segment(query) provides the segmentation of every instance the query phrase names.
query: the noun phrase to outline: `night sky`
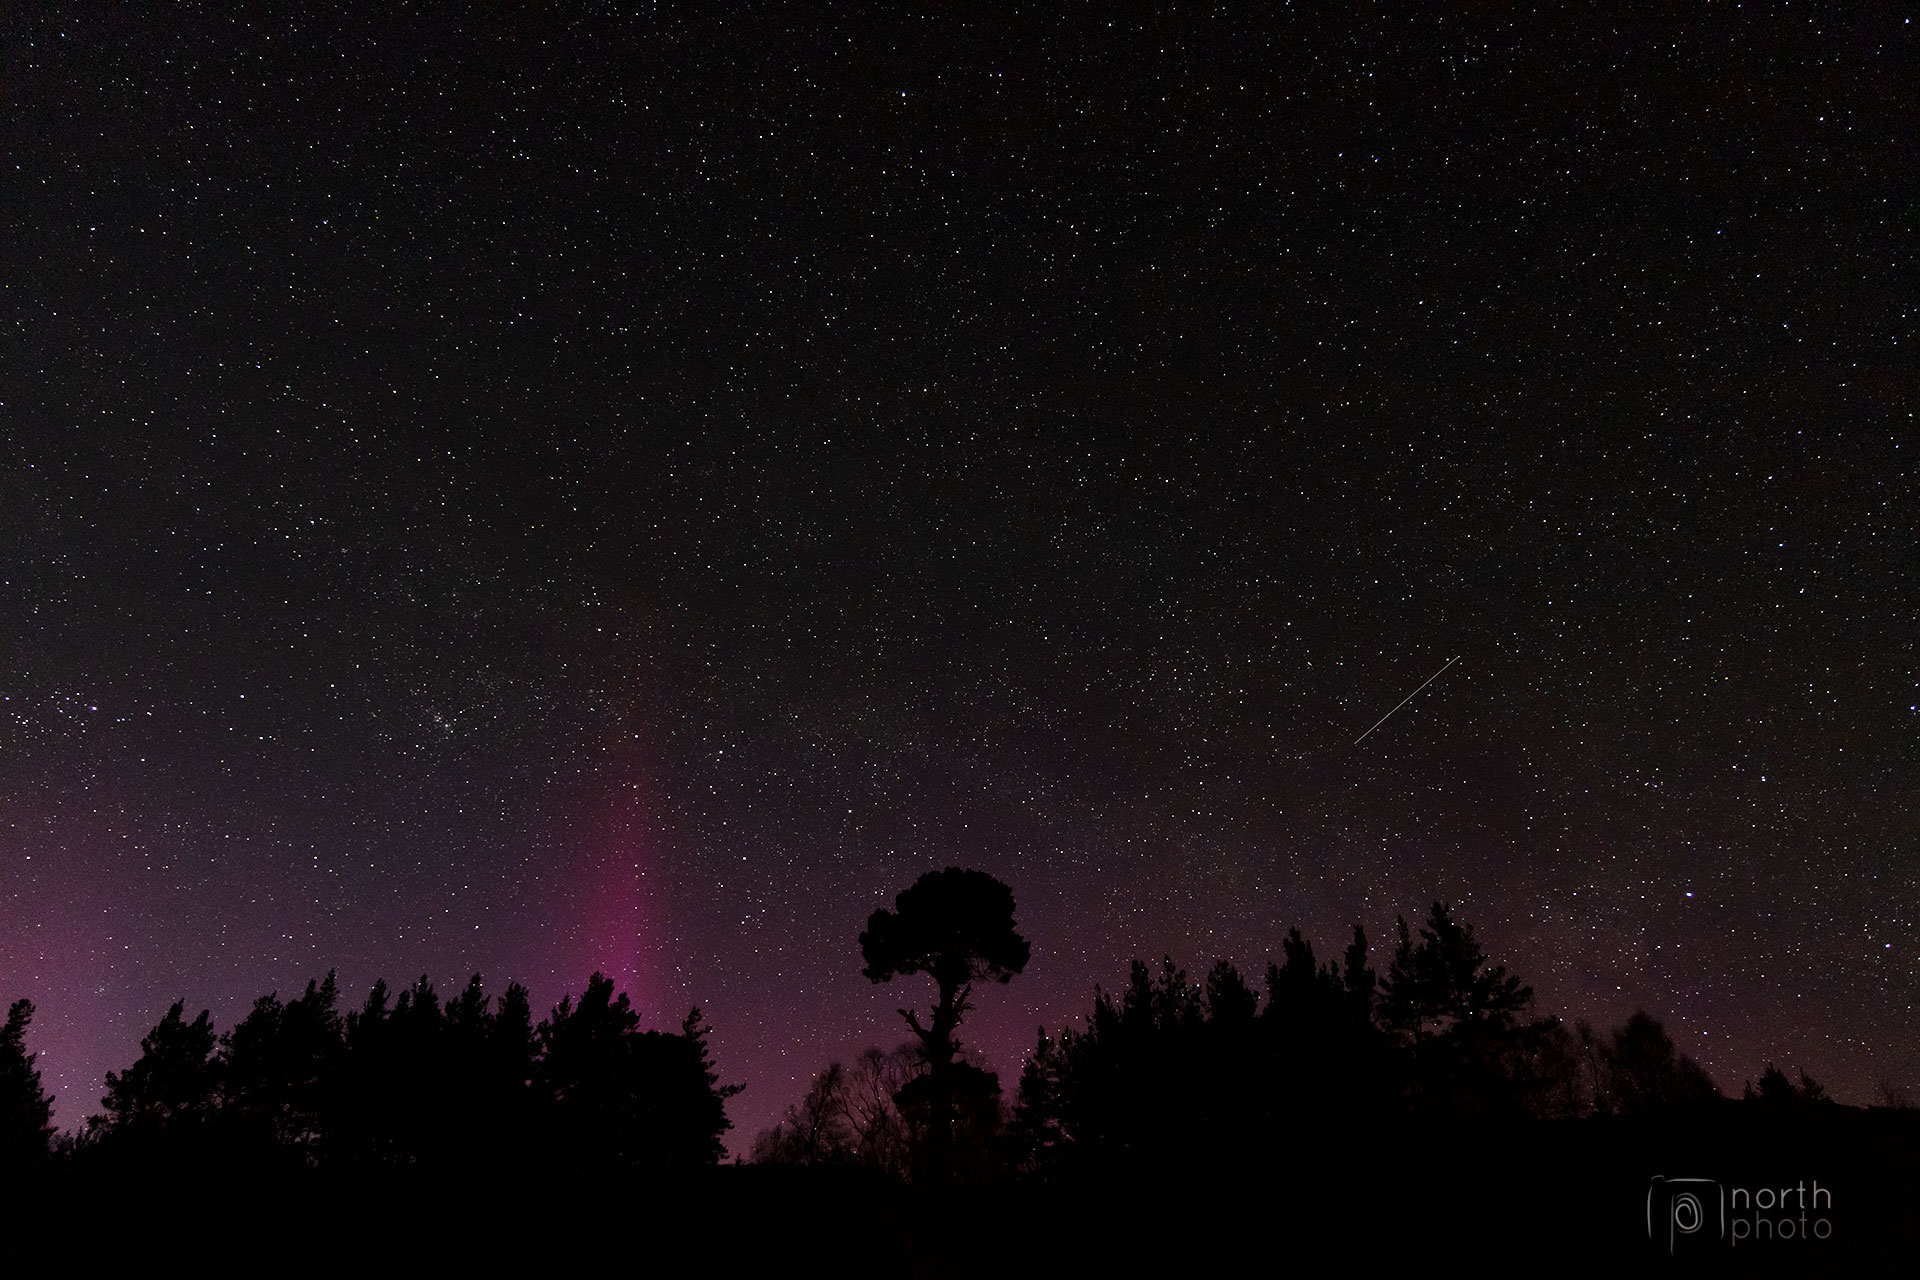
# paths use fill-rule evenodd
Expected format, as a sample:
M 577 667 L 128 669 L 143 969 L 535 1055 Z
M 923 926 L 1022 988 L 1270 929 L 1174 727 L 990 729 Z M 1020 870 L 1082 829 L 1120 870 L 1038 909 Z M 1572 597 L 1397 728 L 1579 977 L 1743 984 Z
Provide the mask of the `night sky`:
M 1010 884 L 1034 960 L 961 1028 L 1009 1087 L 1036 1029 L 1083 1015 L 1135 956 L 1262 969 L 1296 923 L 1330 956 L 1360 921 L 1384 970 L 1394 920 L 1444 898 L 1552 1012 L 1614 1027 L 1643 1005 L 1732 1093 L 1773 1059 L 1855 1104 L 1920 1084 L 1920 546 L 1914 478 L 1920 66 L 1906 8 L 1512 15 L 1503 6 L 1374 8 L 1335 21 L 1279 6 L 739 6 L 236 6 L 41 5 L 6 10 L 0 217 L 0 999 L 28 998 L 58 1125 L 76 1126 L 174 999 L 230 1028 L 255 997 L 336 970 L 353 1006 L 375 979 L 528 984 L 539 1012 L 604 969 L 661 1028 L 702 1006 L 742 1151 L 828 1061 L 907 1038 L 895 1007 L 930 1001 L 925 979 L 868 984 L 856 941 L 868 914 L 933 867 L 974 866 Z M 1454 656 L 1460 660 L 1358 745 L 1359 734 Z

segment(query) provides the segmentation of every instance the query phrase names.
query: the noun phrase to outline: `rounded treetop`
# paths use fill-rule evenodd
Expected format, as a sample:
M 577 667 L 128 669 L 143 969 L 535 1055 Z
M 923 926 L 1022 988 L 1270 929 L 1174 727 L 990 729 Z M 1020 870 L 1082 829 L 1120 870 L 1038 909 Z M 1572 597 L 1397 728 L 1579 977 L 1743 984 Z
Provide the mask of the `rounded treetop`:
M 1003 984 L 1023 970 L 1030 956 L 1030 946 L 1014 928 L 1014 900 L 1010 888 L 985 872 L 951 867 L 927 873 L 896 897 L 896 911 L 875 910 L 860 938 L 866 976 L 875 983 L 888 981 L 897 974 L 928 973 L 946 990 L 986 978 Z

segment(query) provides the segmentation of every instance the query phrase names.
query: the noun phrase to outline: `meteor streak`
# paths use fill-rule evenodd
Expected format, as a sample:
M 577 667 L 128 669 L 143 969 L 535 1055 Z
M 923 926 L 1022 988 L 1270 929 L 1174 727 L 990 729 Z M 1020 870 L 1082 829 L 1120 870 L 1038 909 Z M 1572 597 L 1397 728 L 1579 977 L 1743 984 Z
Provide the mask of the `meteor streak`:
M 1356 745 L 1415 697 L 1421 691 L 1434 681 L 1449 667 L 1460 659 L 1457 654 L 1424 681 L 1404 699 L 1384 715 L 1355 740 L 1353 745 Z

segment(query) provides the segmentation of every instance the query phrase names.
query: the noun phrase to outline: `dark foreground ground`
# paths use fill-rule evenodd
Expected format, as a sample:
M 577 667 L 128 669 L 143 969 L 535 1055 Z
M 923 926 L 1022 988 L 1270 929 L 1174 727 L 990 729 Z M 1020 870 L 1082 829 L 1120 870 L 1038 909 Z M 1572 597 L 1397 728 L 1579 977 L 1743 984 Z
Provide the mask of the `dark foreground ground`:
M 1920 1113 L 1830 1107 L 1782 1115 L 1733 1104 L 1670 1120 L 1591 1120 L 1505 1131 L 1423 1130 L 1361 1135 L 1316 1158 L 1286 1148 L 1088 1173 L 1050 1184 L 979 1187 L 936 1198 L 848 1171 L 723 1166 L 665 1181 L 545 1171 L 536 1177 L 473 1168 L 440 1175 L 331 1176 L 302 1170 L 71 1168 L 0 1188 L 0 1276 L 82 1274 L 152 1277 L 212 1275 L 341 1276 L 425 1275 L 780 1274 L 829 1268 L 895 1276 L 1276 1274 L 1333 1263 L 1351 1275 L 1438 1268 L 1444 1274 L 1748 1276 L 1914 1274 L 1920 1265 Z

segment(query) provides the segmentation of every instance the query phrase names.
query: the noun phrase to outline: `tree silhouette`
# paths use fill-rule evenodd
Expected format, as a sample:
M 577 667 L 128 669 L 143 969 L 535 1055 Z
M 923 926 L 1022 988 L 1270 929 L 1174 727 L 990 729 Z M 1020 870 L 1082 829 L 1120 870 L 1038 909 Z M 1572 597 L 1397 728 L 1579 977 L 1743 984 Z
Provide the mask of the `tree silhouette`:
M 1012 1162 L 1020 1172 L 1045 1176 L 1060 1162 L 1065 1140 L 1061 1112 L 1063 1055 L 1043 1027 L 1038 1029 L 1036 1046 L 1024 1063 L 1017 1090 L 1009 1136 Z
M 518 1164 L 529 1158 L 537 1138 L 539 1120 L 538 1101 L 531 1087 L 537 1070 L 538 1040 L 532 1018 L 530 992 L 518 982 L 509 984 L 487 1021 L 475 1086 L 474 1116 L 487 1118 L 494 1146 L 490 1157 L 498 1164 Z
M 911 1171 L 937 1187 L 953 1182 L 983 1182 L 992 1176 L 1000 1138 L 1002 1092 L 997 1073 L 959 1059 L 938 1072 L 929 1071 L 908 1081 L 896 1094 L 896 1102 L 907 1131 Z
M 1268 1013 L 1270 1017 L 1317 1023 L 1325 1021 L 1340 1002 L 1341 983 L 1331 969 L 1317 969 L 1313 950 L 1298 928 L 1290 928 L 1282 944 L 1284 963 L 1279 965 L 1268 964 L 1267 983 L 1269 996 Z
M 1430 1064 L 1436 1057 L 1454 1067 L 1456 1093 L 1444 1101 L 1457 1113 L 1477 1120 L 1503 1120 L 1571 1118 L 1584 1110 L 1579 1053 L 1575 1039 L 1560 1019 L 1549 1017 L 1524 1022 L 1470 1021 L 1459 1023 L 1445 1040 L 1418 1046 Z
M 344 1048 L 344 1026 L 337 1009 L 337 985 L 331 971 L 322 984 L 310 980 L 302 996 L 283 1005 L 274 993 L 258 998 L 248 1016 L 221 1038 L 222 1111 L 229 1128 L 257 1143 L 297 1151 L 308 1161 L 316 1159 L 323 1133 L 330 1124 L 337 1065 Z
M 1344 966 L 1342 982 L 1351 1019 L 1361 1024 L 1370 1023 L 1375 1010 L 1379 978 L 1368 962 L 1369 948 L 1364 929 L 1356 922 L 1351 940 L 1344 954 Z
M 906 1043 L 891 1052 L 870 1046 L 849 1066 L 834 1062 L 815 1076 L 800 1104 L 790 1105 L 781 1121 L 756 1136 L 752 1156 L 756 1163 L 792 1165 L 856 1165 L 901 1178 L 909 1171 L 909 1133 L 897 1099 L 910 1082 L 926 1071 L 917 1044 Z
M 782 1123 L 758 1136 L 753 1154 L 756 1162 L 803 1165 L 813 1165 L 844 1162 L 851 1158 L 855 1137 L 849 1116 L 847 1072 L 842 1064 L 835 1061 L 815 1076 L 801 1102 L 788 1108 Z
M 447 1085 L 450 1059 L 445 1022 L 437 994 L 426 974 L 410 987 L 402 989 L 389 1008 L 389 989 L 384 980 L 376 981 L 361 1008 L 347 1015 L 344 1025 L 345 1061 L 337 1091 L 339 1116 L 335 1141 L 349 1160 L 406 1167 L 420 1162 L 445 1163 L 449 1158 L 449 1128 L 458 1123 L 448 1106 Z
M 1169 958 L 1155 971 L 1137 959 L 1119 998 L 1098 989 L 1083 1031 L 1066 1028 L 1052 1041 L 1044 1029 L 1023 1070 L 1014 1110 L 1011 1149 L 1018 1166 L 1048 1179 L 1069 1168 L 1092 1174 L 1160 1165 L 1234 1165 L 1254 1151 L 1285 1150 L 1343 1167 L 1358 1159 L 1354 1135 L 1399 1127 L 1412 1115 L 1473 1121 L 1576 1116 L 1584 1107 L 1574 1040 L 1556 1019 L 1520 1020 L 1532 993 L 1516 978 L 1486 962 L 1469 926 L 1456 924 L 1437 902 L 1417 944 L 1403 922 L 1400 946 L 1385 984 L 1369 965 L 1366 934 L 1356 925 L 1338 964 L 1317 962 L 1313 947 L 1296 927 L 1282 938 L 1280 962 L 1268 964 L 1264 1006 L 1231 962 L 1218 962 L 1197 985 Z
M 656 1167 L 682 1169 L 718 1163 L 725 1153 L 723 1135 L 731 1126 L 724 1103 L 744 1089 L 744 1085 L 721 1085 L 706 1041 L 711 1032 L 697 1006 L 684 1017 L 679 1035 L 650 1031 L 641 1035 L 636 1046 L 638 1078 L 652 1149 L 646 1161 Z
M 400 1109 L 390 1087 L 396 1049 L 389 990 L 384 978 L 374 982 L 360 1008 L 347 1014 L 344 1027 L 345 1055 L 338 1092 L 339 1113 L 334 1140 L 336 1154 L 349 1162 L 381 1164 L 403 1160 L 402 1147 L 395 1134 L 401 1124 Z
M 412 987 L 402 990 L 396 999 L 391 1024 L 392 1056 L 388 1063 L 390 1095 L 396 1100 L 416 1158 L 423 1150 L 438 1147 L 444 1113 L 441 1085 L 446 1075 L 446 1027 L 440 1000 L 427 974 L 423 974 Z
M 1023 970 L 1030 957 L 1030 945 L 1014 929 L 1014 899 L 1009 888 L 984 872 L 951 868 L 926 874 L 896 898 L 897 911 L 875 910 L 859 940 L 865 962 L 864 974 L 877 985 L 899 975 L 928 973 L 937 983 L 938 999 L 928 1025 L 921 1024 L 916 1010 L 898 1010 L 921 1043 L 928 1063 L 937 1072 L 953 1064 L 958 1051 L 957 1026 L 969 1006 L 972 984 L 986 979 L 1004 984 Z
M 211 1025 L 210 1012 L 204 1009 L 191 1024 L 183 1021 L 184 1002 L 177 1001 L 141 1042 L 141 1056 L 125 1072 L 106 1074 L 107 1091 L 102 1101 L 105 1114 L 92 1118 L 91 1127 L 100 1134 L 155 1134 L 195 1127 L 212 1119 L 218 1107 L 219 1068 L 214 1056 L 217 1041 Z
M 1582 1019 L 1575 1021 L 1572 1046 L 1575 1057 L 1577 1111 L 1603 1113 L 1610 1109 L 1606 1060 L 1607 1046 L 1588 1021 Z
M 923 1024 L 915 1010 L 899 1010 L 920 1043 L 928 1074 L 903 1088 L 898 1102 L 910 1121 L 922 1118 L 928 1139 L 926 1171 L 935 1181 L 946 1181 L 953 1173 L 953 1145 L 957 1124 L 976 1129 L 990 1115 L 997 1118 L 999 1087 L 991 1074 L 958 1062 L 957 1028 L 969 1005 L 973 985 L 982 980 L 1005 983 L 1024 969 L 1030 957 L 1030 945 L 1015 929 L 1013 895 L 1008 887 L 986 873 L 952 867 L 926 874 L 896 897 L 896 911 L 875 910 L 859 940 L 865 965 L 863 972 L 873 983 L 887 982 L 900 975 L 926 973 L 936 981 L 937 1000 L 928 1023 Z
M 1679 1055 L 1661 1023 L 1640 1009 L 1621 1027 L 1614 1031 L 1603 1055 L 1606 1078 L 1605 1094 L 1610 1108 L 1624 1114 L 1643 1113 L 1677 1105 L 1700 1102 L 1719 1096 L 1719 1091 L 1705 1071 L 1690 1059 Z
M 615 997 L 612 980 L 596 972 L 577 1003 L 568 995 L 535 1032 L 542 1051 L 534 1082 L 550 1115 L 559 1158 L 579 1163 L 658 1169 L 681 1168 L 717 1163 L 724 1151 L 722 1136 L 729 1126 L 724 1103 L 739 1087 L 718 1085 L 706 1044 L 707 1029 L 697 1008 L 689 1013 L 679 1035 L 638 1030 L 639 1017 L 624 992 Z
M 1829 1102 L 1823 1085 L 1801 1069 L 1798 1086 L 1778 1067 L 1769 1061 L 1762 1074 L 1757 1087 L 1750 1081 L 1746 1086 L 1742 1098 L 1747 1101 L 1757 1101 L 1772 1107 L 1802 1106 Z
M 616 1161 L 636 1154 L 637 1128 L 627 1050 L 629 1038 L 638 1034 L 639 1017 L 624 992 L 615 997 L 613 981 L 596 971 L 576 1004 L 572 994 L 565 995 L 536 1030 L 542 1052 L 535 1080 L 545 1101 L 550 1101 L 560 1142 L 569 1152 L 586 1153 L 599 1148 Z
M 53 1131 L 50 1118 L 52 1102 L 42 1090 L 40 1073 L 33 1066 L 34 1056 L 25 1049 L 25 1033 L 35 1011 L 31 1002 L 23 998 L 11 1004 L 4 1026 L 0 1028 L 0 1169 L 24 1167 L 36 1163 L 48 1153 Z
M 889 1051 L 871 1045 L 855 1061 L 847 1075 L 848 1118 L 856 1136 L 855 1156 L 860 1165 L 902 1178 L 909 1172 L 909 1133 L 894 1099 L 925 1068 L 916 1046 L 909 1041 Z
M 1532 991 L 1499 965 L 1488 968 L 1471 926 L 1454 923 L 1448 906 L 1436 901 L 1415 945 L 1404 917 L 1397 919 L 1399 943 L 1382 991 L 1383 1015 L 1389 1026 L 1411 1034 L 1417 1040 L 1461 1023 L 1484 1022 L 1506 1025 L 1531 1003 Z
M 1171 1159 L 1209 1141 L 1218 1133 L 1208 1117 L 1223 1093 L 1207 1079 L 1218 1065 L 1205 1050 L 1201 1034 L 1208 1013 L 1202 992 L 1170 958 L 1163 958 L 1157 980 L 1147 964 L 1137 959 L 1130 964 L 1129 981 L 1118 1001 L 1096 987 L 1094 1007 L 1083 1032 L 1061 1031 L 1057 1090 L 1062 1134 L 1077 1156 L 1104 1162 Z M 1224 990 L 1246 985 L 1242 979 L 1215 972 L 1216 986 Z
M 359 1172 L 412 1168 L 464 1175 L 483 1168 L 496 1174 L 557 1165 L 663 1169 L 715 1164 L 724 1153 L 725 1103 L 739 1087 L 720 1087 L 707 1046 L 708 1029 L 696 1008 L 675 1033 L 639 1032 L 637 1015 L 609 979 L 595 973 L 579 1000 L 570 995 L 535 1029 L 525 987 L 512 984 L 493 1011 L 478 974 L 444 1007 L 425 975 L 390 1004 L 386 982 L 376 982 L 362 1006 L 341 1019 L 331 973 L 290 1003 L 265 994 L 228 1034 L 216 1038 L 208 1012 L 187 1023 L 177 1002 L 142 1042 L 142 1055 L 126 1072 L 108 1074 L 104 1114 L 91 1119 L 87 1146 L 101 1145 L 117 1161 L 200 1159 L 196 1168 L 237 1167 L 291 1174 L 302 1165 Z M 16 1009 L 20 1026 L 31 1009 Z

